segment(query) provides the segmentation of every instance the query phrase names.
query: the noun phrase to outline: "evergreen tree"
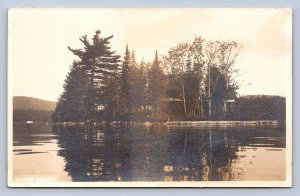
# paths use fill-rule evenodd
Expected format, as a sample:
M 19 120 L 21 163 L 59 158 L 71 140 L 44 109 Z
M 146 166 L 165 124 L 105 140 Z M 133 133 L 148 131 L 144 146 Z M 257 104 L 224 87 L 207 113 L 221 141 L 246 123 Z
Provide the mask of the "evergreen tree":
M 78 62 L 74 62 L 69 72 L 65 81 L 64 87 L 64 91 L 59 100 L 56 107 L 53 117 L 53 121 L 65 122 L 84 121 L 86 120 L 88 110 L 87 103 L 88 80 L 84 69 Z
M 105 87 L 102 94 L 103 94 L 103 101 L 105 108 L 104 106 L 105 111 L 101 111 L 97 112 L 100 114 L 98 116 L 103 119 L 108 121 L 117 119 L 120 106 L 120 73 L 116 73 L 115 75 L 111 75 L 113 76 L 107 78 L 105 82 Z
M 132 99 L 131 94 L 130 75 L 130 73 L 131 65 L 130 67 L 131 59 L 130 53 L 128 47 L 128 46 L 127 44 L 125 54 L 122 67 L 121 77 L 120 81 L 121 85 L 120 104 L 120 114 L 122 118 L 122 120 L 130 120 L 131 112 L 131 103 Z
M 105 105 L 110 98 L 103 93 L 107 87 L 105 85 L 110 78 L 115 75 L 119 67 L 119 60 L 120 56 L 116 55 L 114 51 L 112 51 L 109 45 L 110 41 L 113 36 L 111 36 L 104 38 L 100 37 L 100 30 L 97 30 L 94 35 L 91 42 L 88 40 L 86 35 L 81 37 L 80 40 L 83 44 L 85 48 L 79 49 L 73 49 L 68 47 L 70 51 L 80 59 L 80 63 L 83 67 L 88 78 L 89 78 L 89 82 L 87 96 L 87 104 L 88 108 L 87 113 L 87 119 L 91 120 L 95 118 L 95 114 L 97 106 Z
M 130 98 L 131 96 L 130 103 L 131 111 L 133 115 L 132 117 L 134 117 L 136 115 L 140 102 L 139 95 L 140 97 L 140 89 L 139 82 L 140 75 L 137 62 L 136 63 L 135 54 L 133 50 L 132 49 L 131 55 L 130 62 L 129 82 L 131 87 L 130 90 Z
M 137 120 L 141 120 L 145 118 L 145 111 L 146 101 L 145 103 L 146 95 L 146 79 L 145 64 L 142 60 L 140 67 L 138 64 L 135 59 L 135 55 L 134 51 L 132 51 L 131 56 L 131 67 L 130 71 L 131 97 L 131 105 L 134 119 Z
M 139 87 L 139 102 L 141 106 L 141 111 L 142 115 L 141 117 L 142 119 L 146 119 L 146 115 L 147 99 L 147 72 L 146 65 L 143 59 L 142 60 L 140 64 L 139 71 L 138 85 Z
M 148 94 L 149 102 L 152 106 L 152 118 L 155 119 L 159 119 L 160 117 L 162 105 L 162 99 L 165 97 L 166 93 L 166 82 L 164 73 L 160 66 L 160 62 L 157 51 L 156 51 L 154 60 L 148 74 L 149 79 L 148 84 Z

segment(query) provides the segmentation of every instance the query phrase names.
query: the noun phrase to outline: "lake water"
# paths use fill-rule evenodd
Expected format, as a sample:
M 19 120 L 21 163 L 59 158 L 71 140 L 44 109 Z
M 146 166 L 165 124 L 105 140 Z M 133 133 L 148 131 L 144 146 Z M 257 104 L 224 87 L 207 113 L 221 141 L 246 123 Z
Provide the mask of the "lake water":
M 14 124 L 13 141 L 13 181 L 149 181 L 223 181 L 250 180 L 261 181 L 285 180 L 285 130 L 281 128 L 214 128 L 206 129 L 202 128 L 172 127 L 161 125 L 153 125 L 149 126 L 139 125 L 96 126 L 92 127 L 53 127 L 49 125 L 27 124 Z

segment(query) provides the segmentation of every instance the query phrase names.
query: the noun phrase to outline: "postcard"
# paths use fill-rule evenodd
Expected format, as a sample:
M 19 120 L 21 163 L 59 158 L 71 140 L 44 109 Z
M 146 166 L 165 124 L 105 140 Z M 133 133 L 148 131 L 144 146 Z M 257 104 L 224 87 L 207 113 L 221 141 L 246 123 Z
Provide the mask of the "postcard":
M 267 8 L 106 8 L 12 8 L 8 12 L 8 186 L 13 187 L 292 187 L 292 10 L 288 8 L 273 9 Z

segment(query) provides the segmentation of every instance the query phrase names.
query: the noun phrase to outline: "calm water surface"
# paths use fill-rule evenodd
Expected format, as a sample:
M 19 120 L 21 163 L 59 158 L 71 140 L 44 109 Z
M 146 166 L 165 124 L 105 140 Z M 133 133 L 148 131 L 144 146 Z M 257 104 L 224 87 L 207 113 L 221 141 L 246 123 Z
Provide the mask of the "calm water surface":
M 138 181 L 222 181 L 245 180 L 285 180 L 285 130 L 281 128 L 246 128 L 214 129 L 171 127 L 161 125 L 149 126 L 140 125 L 126 126 L 68 127 L 53 127 L 49 125 L 25 124 L 14 124 L 13 143 L 13 165 L 14 181 Z

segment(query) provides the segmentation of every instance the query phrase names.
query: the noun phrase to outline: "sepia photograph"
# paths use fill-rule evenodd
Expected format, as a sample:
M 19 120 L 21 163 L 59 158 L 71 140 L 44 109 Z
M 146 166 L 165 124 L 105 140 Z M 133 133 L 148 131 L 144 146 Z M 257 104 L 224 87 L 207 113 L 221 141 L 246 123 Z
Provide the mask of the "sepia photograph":
M 7 133 L 8 155 L 8 186 L 13 187 L 292 187 L 292 9 L 285 8 L 14 8 L 8 11 L 8 128 Z

